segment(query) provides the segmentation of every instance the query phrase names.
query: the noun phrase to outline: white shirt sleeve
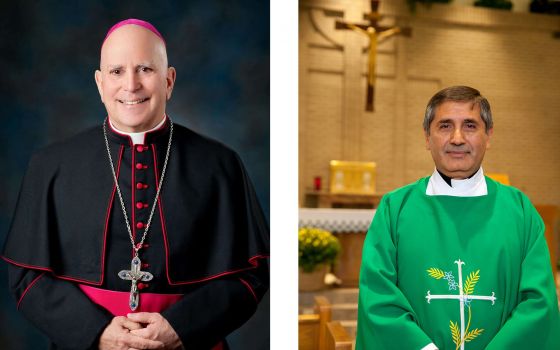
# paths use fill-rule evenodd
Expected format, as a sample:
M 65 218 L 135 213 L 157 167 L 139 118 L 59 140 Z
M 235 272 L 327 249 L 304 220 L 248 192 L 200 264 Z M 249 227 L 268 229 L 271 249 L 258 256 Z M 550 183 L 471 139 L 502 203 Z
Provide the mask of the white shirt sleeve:
M 421 349 L 419 350 L 439 350 L 435 344 L 433 343 L 431 343 L 427 345 Z

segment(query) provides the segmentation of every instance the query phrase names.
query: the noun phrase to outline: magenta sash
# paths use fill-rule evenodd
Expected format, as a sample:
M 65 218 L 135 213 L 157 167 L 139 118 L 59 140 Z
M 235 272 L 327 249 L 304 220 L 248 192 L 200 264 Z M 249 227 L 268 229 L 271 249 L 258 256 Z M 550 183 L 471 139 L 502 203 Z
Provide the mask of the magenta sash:
M 125 316 L 130 313 L 129 302 L 130 293 L 102 289 L 80 284 L 79 287 L 94 303 L 101 306 L 115 316 Z M 145 293 L 140 293 L 140 304 L 135 312 L 156 312 L 160 313 L 183 297 L 183 294 L 167 294 Z
M 79 285 L 80 288 L 88 298 L 108 311 L 115 316 L 125 316 L 130 313 L 129 302 L 130 293 L 102 289 L 80 284 Z M 140 304 L 135 312 L 156 312 L 160 313 L 183 297 L 183 294 L 167 294 L 145 293 L 140 293 Z M 223 350 L 223 343 L 221 342 L 212 348 L 212 350 Z

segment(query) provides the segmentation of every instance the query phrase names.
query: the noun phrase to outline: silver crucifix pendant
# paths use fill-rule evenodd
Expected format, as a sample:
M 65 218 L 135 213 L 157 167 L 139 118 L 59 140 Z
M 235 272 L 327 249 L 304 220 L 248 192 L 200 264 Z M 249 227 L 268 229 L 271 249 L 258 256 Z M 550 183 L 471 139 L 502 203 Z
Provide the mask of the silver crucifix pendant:
M 139 305 L 139 294 L 137 286 L 137 282 L 141 281 L 145 282 L 149 281 L 153 279 L 153 275 L 146 271 L 141 271 L 141 261 L 137 255 L 131 261 L 131 270 L 121 270 L 118 274 L 119 277 L 124 280 L 131 280 L 131 288 L 129 302 L 129 306 L 132 311 L 135 311 Z

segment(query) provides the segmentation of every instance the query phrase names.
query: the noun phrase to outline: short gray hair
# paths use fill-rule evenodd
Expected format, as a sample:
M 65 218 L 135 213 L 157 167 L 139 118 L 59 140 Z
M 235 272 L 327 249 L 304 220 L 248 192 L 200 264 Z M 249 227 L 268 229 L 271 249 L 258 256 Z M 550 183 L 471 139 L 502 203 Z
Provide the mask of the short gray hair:
M 453 86 L 444 89 L 436 93 L 430 100 L 426 108 L 423 124 L 423 128 L 426 134 L 429 135 L 430 125 L 434 118 L 437 107 L 447 101 L 462 102 L 472 102 L 474 107 L 477 103 L 480 107 L 481 118 L 485 124 L 485 128 L 486 134 L 493 126 L 492 115 L 490 105 L 487 99 L 481 95 L 479 91 L 471 87 L 465 86 Z

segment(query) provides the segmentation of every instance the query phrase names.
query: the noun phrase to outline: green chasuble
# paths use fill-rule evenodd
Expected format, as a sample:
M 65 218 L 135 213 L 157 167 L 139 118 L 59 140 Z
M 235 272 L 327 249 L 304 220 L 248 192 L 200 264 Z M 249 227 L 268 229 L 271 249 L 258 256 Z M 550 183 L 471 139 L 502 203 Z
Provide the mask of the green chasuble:
M 545 239 L 543 222 L 528 198 L 518 190 L 486 178 L 488 195 L 474 197 L 429 196 L 425 193 L 429 178 L 423 178 L 414 183 L 385 195 L 375 215 L 364 244 L 360 281 L 357 339 L 356 350 L 377 349 L 419 350 L 433 342 L 439 349 L 494 350 L 519 349 L 544 350 L 560 350 L 560 317 L 548 250 Z

